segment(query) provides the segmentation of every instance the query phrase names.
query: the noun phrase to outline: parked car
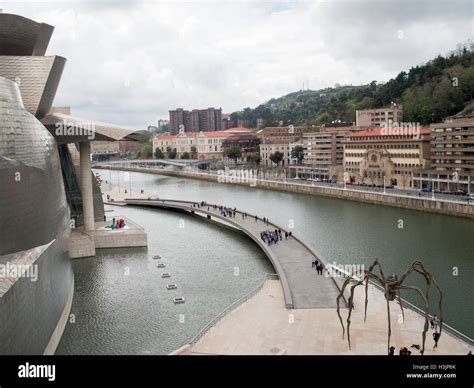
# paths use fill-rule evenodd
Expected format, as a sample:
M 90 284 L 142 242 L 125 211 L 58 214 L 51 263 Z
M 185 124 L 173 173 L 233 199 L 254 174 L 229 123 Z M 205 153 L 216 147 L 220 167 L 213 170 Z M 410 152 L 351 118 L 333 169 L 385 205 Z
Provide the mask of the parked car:
M 429 193 L 433 190 L 430 188 L 425 187 L 423 188 L 419 191 Z
M 470 201 L 474 201 L 474 193 L 469 193 L 468 196 L 468 200 Z

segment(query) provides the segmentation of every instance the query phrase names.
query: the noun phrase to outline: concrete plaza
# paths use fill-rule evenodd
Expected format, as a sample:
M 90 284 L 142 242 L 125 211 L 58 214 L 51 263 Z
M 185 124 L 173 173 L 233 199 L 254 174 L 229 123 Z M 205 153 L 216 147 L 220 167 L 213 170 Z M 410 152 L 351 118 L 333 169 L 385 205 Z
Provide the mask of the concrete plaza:
M 280 281 L 268 280 L 260 292 L 220 321 L 209 331 L 205 334 L 197 344 L 183 354 L 264 355 L 385 355 L 387 351 L 387 323 L 386 304 L 382 293 L 373 286 L 369 286 L 369 301 L 366 324 L 364 322 L 364 287 L 357 287 L 355 294 L 355 308 L 351 320 L 351 351 L 346 338 L 342 340 L 342 330 L 335 308 L 288 310 L 285 305 Z M 396 347 L 395 355 L 401 347 L 407 347 L 415 355 L 420 354 L 416 349 L 410 348 L 412 344 L 421 344 L 421 336 L 424 320 L 419 314 L 409 309 L 405 309 L 405 322 L 399 322 L 401 312 L 397 303 L 390 302 L 392 329 L 391 345 Z M 433 350 L 432 329 L 427 334 L 425 355 L 466 355 L 473 347 L 443 331 L 438 347 Z M 342 313 L 345 324 L 348 309 L 343 309 Z

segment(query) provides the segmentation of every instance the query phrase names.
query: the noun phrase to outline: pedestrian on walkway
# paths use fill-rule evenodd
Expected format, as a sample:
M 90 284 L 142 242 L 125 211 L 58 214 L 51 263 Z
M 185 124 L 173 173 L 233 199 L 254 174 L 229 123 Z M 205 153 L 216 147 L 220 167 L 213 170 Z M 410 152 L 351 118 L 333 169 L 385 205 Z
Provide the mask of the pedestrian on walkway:
M 288 238 L 288 233 L 289 232 L 285 231 L 285 240 L 289 239 Z
M 317 266 L 317 271 L 319 275 L 323 275 L 323 267 L 324 269 L 323 265 L 318 263 Z
M 439 339 L 440 337 L 440 332 L 439 334 L 436 330 L 433 334 L 433 339 L 435 344 L 433 348 L 433 349 L 437 348 Z

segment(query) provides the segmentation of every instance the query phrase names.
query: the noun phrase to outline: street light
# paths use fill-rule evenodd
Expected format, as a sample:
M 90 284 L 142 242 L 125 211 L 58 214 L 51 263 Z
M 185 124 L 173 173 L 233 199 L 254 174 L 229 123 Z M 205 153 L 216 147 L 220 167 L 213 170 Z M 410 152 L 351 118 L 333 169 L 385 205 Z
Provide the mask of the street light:
M 435 200 L 434 185 L 434 178 L 430 179 L 432 180 L 432 200 Z
M 384 188 L 383 194 L 385 195 L 386 193 L 386 177 L 384 173 L 383 179 L 384 183 L 383 182 Z

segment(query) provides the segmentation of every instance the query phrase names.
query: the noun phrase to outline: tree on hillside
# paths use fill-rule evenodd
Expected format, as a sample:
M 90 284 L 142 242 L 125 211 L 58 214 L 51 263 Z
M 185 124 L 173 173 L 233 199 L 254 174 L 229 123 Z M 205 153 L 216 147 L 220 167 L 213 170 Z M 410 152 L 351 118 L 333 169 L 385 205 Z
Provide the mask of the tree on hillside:
M 282 152 L 278 151 L 277 151 L 273 153 L 269 157 L 271 161 L 279 166 L 280 162 L 282 161 L 284 156 Z
M 474 43 L 468 42 L 460 45 L 453 52 L 446 56 L 439 56 L 426 63 L 398 73 L 395 77 L 383 83 L 373 81 L 368 85 L 350 86 L 293 92 L 281 97 L 271 99 L 253 109 L 249 108 L 231 114 L 232 121 L 245 120 L 255 127 L 258 118 L 263 119 L 264 126 L 275 126 L 292 124 L 296 126 L 327 123 L 336 120 L 354 122 L 356 110 L 388 107 L 393 102 L 402 104 L 404 122 L 419 122 L 423 125 L 443 119 L 462 110 L 467 103 L 472 100 L 474 92 Z
M 293 148 L 291 152 L 291 157 L 297 159 L 299 165 L 301 165 L 303 161 L 304 157 L 304 149 L 302 146 L 298 145 L 294 147 Z
M 234 162 L 235 164 L 237 163 L 237 159 L 241 157 L 241 152 L 239 148 L 235 146 L 231 146 L 233 147 L 226 148 L 224 151 L 224 155 L 230 159 L 235 161 Z

